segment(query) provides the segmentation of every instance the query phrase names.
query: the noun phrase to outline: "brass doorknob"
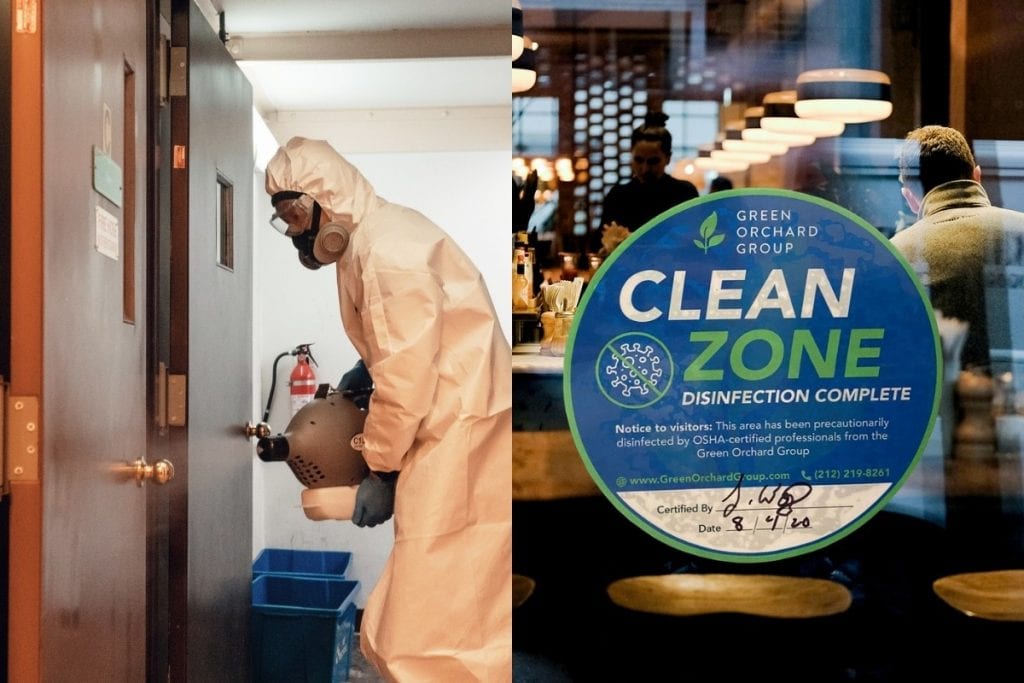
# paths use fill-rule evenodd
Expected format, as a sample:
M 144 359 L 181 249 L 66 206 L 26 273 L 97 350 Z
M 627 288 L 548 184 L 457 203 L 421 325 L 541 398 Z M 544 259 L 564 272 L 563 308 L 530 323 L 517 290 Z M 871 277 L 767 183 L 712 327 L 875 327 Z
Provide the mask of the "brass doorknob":
M 252 422 L 247 422 L 244 428 L 244 433 L 247 439 L 248 438 L 256 437 L 261 439 L 270 436 L 271 430 L 270 426 L 264 422 L 260 422 L 254 425 Z
M 156 484 L 163 485 L 172 479 L 174 475 L 174 468 L 172 463 L 165 459 L 161 459 L 150 465 L 146 463 L 144 459 L 140 458 L 132 463 L 134 470 L 134 477 L 138 486 L 143 486 L 146 481 L 151 481 Z

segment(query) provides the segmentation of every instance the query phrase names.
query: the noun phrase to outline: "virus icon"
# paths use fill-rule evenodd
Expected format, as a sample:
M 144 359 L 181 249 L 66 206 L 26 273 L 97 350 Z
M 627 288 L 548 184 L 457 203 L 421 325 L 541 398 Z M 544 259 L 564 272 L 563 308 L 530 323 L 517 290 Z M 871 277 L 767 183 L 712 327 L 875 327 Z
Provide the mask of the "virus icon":
M 617 348 L 619 352 L 610 354 L 610 361 L 606 364 L 604 372 L 610 379 L 610 384 L 622 398 L 631 398 L 636 396 L 647 397 L 652 390 L 657 390 L 664 375 L 662 359 L 653 345 L 634 341 L 620 343 Z

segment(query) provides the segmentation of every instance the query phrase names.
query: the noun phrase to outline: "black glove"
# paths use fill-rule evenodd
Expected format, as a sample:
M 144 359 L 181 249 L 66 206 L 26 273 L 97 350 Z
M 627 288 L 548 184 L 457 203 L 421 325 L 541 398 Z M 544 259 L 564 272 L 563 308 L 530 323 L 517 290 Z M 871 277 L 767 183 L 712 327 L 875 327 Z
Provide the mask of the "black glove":
M 338 391 L 351 400 L 361 409 L 368 409 L 369 399 L 374 387 L 372 378 L 361 358 L 353 367 L 343 375 L 338 385 Z
M 360 527 L 373 527 L 391 518 L 394 510 L 394 499 L 398 472 L 371 472 L 360 484 L 357 490 L 352 520 L 354 524 Z

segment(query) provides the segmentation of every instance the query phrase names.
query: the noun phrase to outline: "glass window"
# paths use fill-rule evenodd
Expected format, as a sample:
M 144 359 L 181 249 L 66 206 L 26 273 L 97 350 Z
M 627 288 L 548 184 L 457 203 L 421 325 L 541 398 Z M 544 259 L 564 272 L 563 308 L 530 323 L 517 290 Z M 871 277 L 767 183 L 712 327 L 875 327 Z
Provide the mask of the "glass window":
M 1024 7 L 990 0 L 956 0 L 918 1 L 658 0 L 522 0 L 525 30 L 537 47 L 537 84 L 513 97 L 514 145 L 539 156 L 570 158 L 576 172 L 558 183 L 559 202 L 545 215 L 550 247 L 537 253 L 546 279 L 556 282 L 564 255 L 576 255 L 584 279 L 599 271 L 581 269 L 599 244 L 610 190 L 631 184 L 636 196 L 651 202 L 634 181 L 632 135 L 649 114 L 664 113 L 673 151 L 665 172 L 708 195 L 712 178 L 723 175 L 734 187 L 793 191 L 852 213 L 912 272 L 934 314 L 936 336 L 899 354 L 941 353 L 934 421 L 905 480 L 894 483 L 879 512 L 842 538 L 774 562 L 728 562 L 678 550 L 644 533 L 622 513 L 625 496 L 594 485 L 567 430 L 562 382 L 513 363 L 516 441 L 514 572 L 534 580 L 537 589 L 515 612 L 516 651 L 575 680 L 673 680 L 704 675 L 731 680 L 896 680 L 994 677 L 1016 668 L 1014 654 L 988 646 L 1024 623 L 1024 359 L 1024 212 L 1024 102 L 1019 65 L 1024 61 L 1024 43 L 1018 35 Z M 850 604 L 832 615 L 766 620 L 776 593 L 756 576 L 822 580 L 822 592 L 807 605 L 819 609 L 837 586 L 849 591 Z M 901 170 L 908 133 L 933 124 L 961 133 L 969 151 L 953 175 L 931 184 L 925 177 L 947 146 Z M 626 607 L 608 594 L 614 581 L 635 576 L 667 577 L 646 610 Z M 772 146 L 756 162 L 676 163 L 751 143 Z M 637 446 L 622 458 L 647 463 L 673 458 L 701 469 L 692 449 L 662 453 Z M 681 319 L 679 337 L 659 340 L 668 349 L 686 348 L 693 330 L 709 330 L 722 320 Z M 706 595 L 672 593 L 672 577 L 702 577 Z M 688 488 L 680 486 L 676 511 L 650 508 L 650 517 L 686 516 Z M 903 303 L 895 294 L 871 303 L 889 314 Z M 667 297 L 642 304 L 648 313 L 682 303 Z M 697 257 L 681 248 L 676 271 L 686 274 Z M 835 115 L 836 100 L 856 100 L 856 107 Z M 526 109 L 534 109 L 536 133 L 525 130 Z M 710 425 L 728 413 L 721 408 L 703 413 Z M 723 234 L 707 223 L 706 245 Z M 887 277 L 861 262 L 863 277 Z M 654 292 L 654 275 L 636 290 Z M 665 415 L 684 415 L 679 406 L 664 406 Z M 870 445 L 884 456 L 884 442 Z
M 719 107 L 717 102 L 709 101 L 690 101 L 666 100 L 662 109 L 669 117 L 670 124 L 669 128 L 673 138 L 673 160 L 696 157 L 699 147 L 713 140 L 719 129 Z
M 513 150 L 518 156 L 538 157 L 551 157 L 558 152 L 558 102 L 557 98 L 524 96 L 515 98 L 513 102 L 513 115 L 512 126 Z
M 228 270 L 233 270 L 234 264 L 234 217 L 233 210 L 234 206 L 233 185 L 226 177 L 217 173 L 217 194 L 216 213 L 218 264 Z

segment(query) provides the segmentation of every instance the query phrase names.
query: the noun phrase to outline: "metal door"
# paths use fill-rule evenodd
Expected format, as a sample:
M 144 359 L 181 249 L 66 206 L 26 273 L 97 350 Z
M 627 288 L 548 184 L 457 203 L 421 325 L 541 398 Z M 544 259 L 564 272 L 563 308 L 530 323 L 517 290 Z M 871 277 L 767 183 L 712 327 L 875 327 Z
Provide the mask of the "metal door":
M 208 24 L 190 2 L 174 2 L 169 32 L 186 65 L 164 116 L 156 115 L 150 93 L 161 64 L 157 24 L 159 2 L 53 0 L 28 6 L 11 38 L 11 189 L 9 246 L 10 346 L 4 353 L 4 429 L 19 447 L 6 454 L 14 476 L 7 483 L 9 591 L 8 676 L 24 681 L 246 680 L 251 527 L 251 446 L 240 429 L 252 412 L 251 385 L 251 94 L 247 83 Z M 173 479 L 157 487 L 170 471 L 153 465 L 165 456 L 178 468 Z M 158 150 L 167 156 L 162 164 L 152 163 Z M 153 381 L 160 366 L 167 382 Z
M 244 426 L 253 414 L 251 339 L 252 335 L 252 97 L 250 85 L 194 2 L 175 0 L 171 5 L 170 168 L 170 241 L 167 255 L 169 314 L 160 335 L 166 335 L 168 382 L 187 397 L 183 426 L 168 425 L 170 452 L 181 484 L 173 488 L 168 513 L 169 661 L 171 680 L 246 680 L 252 548 L 252 445 L 244 436 Z
M 11 469 L 9 673 L 12 680 L 139 680 L 145 672 L 146 490 L 134 481 L 135 463 L 146 457 L 147 403 L 145 285 L 146 279 L 145 164 L 145 8 L 128 0 L 57 1 L 26 5 L 11 36 L 12 190 L 24 199 L 9 202 L 12 223 L 10 373 L 7 431 L 15 436 L 20 463 Z

